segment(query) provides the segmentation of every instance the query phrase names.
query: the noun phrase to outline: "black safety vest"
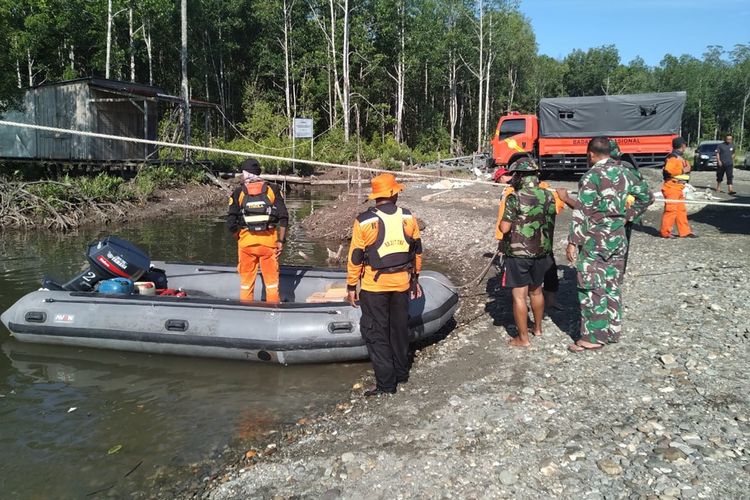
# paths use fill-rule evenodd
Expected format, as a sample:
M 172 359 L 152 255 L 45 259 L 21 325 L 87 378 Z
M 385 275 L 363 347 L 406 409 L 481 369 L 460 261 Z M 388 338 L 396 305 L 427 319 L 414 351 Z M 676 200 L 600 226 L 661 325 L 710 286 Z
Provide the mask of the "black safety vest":
M 244 185 L 240 194 L 238 202 L 242 209 L 243 218 L 248 231 L 253 232 L 260 232 L 275 228 L 278 223 L 278 210 L 275 204 L 275 196 L 271 188 L 264 182 L 257 182 Z

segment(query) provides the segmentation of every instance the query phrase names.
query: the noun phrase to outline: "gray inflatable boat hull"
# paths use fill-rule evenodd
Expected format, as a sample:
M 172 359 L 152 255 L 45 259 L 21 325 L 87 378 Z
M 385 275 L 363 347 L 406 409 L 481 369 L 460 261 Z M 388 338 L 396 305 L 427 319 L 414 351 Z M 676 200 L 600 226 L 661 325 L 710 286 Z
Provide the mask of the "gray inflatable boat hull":
M 282 267 L 280 285 L 282 304 L 272 305 L 261 302 L 263 288 L 260 276 L 256 287 L 256 302 L 249 304 L 238 302 L 239 278 L 234 266 L 153 262 L 155 266 L 166 270 L 170 287 L 186 290 L 188 297 L 124 295 L 42 290 L 28 293 L 0 316 L 1 321 L 18 341 L 135 351 L 153 353 L 208 357 L 288 364 L 334 362 L 367 359 L 368 354 L 359 330 L 360 309 L 343 302 L 305 303 L 308 297 L 332 284 L 341 285 L 346 279 L 346 271 L 297 267 Z M 419 277 L 425 296 L 410 302 L 409 328 L 412 341 L 428 338 L 438 332 L 452 317 L 458 305 L 458 297 L 448 279 L 439 273 L 426 271 Z

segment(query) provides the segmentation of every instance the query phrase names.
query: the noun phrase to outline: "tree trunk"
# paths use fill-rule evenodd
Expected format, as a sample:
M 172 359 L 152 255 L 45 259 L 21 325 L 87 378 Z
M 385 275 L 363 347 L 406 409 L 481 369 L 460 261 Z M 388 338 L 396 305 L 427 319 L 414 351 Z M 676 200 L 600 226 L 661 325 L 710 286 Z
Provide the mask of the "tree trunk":
M 219 39 L 219 92 L 220 102 L 222 110 L 226 110 L 227 101 L 226 96 L 226 87 L 224 67 L 223 60 L 223 33 L 220 25 L 218 33 Z
M 187 0 L 181 0 L 181 92 L 183 112 L 184 141 L 186 145 L 190 144 L 190 111 L 188 77 L 188 41 L 187 30 L 188 26 L 187 13 Z M 185 149 L 183 157 L 185 161 L 189 160 L 189 150 Z
M 493 19 L 490 15 L 489 37 L 488 42 L 488 53 L 486 65 L 485 90 L 484 105 L 483 140 L 488 136 L 488 127 L 490 104 L 490 81 L 492 64 L 494 56 L 492 51 Z M 480 146 L 485 147 L 484 143 Z
M 33 87 L 34 83 L 33 78 L 33 66 L 34 62 L 31 56 L 31 54 L 30 49 L 27 49 L 27 61 L 28 79 L 28 83 L 29 87 Z
M 108 0 L 107 20 L 106 43 L 106 50 L 105 73 L 105 78 L 110 79 L 111 50 L 112 30 L 113 17 L 112 8 L 112 0 Z
M 133 9 L 131 4 L 128 9 L 129 19 L 129 45 L 130 67 L 130 81 L 135 83 L 135 46 L 134 41 L 133 18 Z
M 153 64 L 152 45 L 152 41 L 150 33 L 150 27 L 146 24 L 145 31 L 145 41 L 146 45 L 148 62 L 149 76 L 149 85 L 153 85 L 154 78 L 153 77 Z
M 335 124 L 336 119 L 335 96 L 331 81 L 332 80 L 331 73 L 331 64 L 330 51 L 327 51 L 327 69 L 328 99 L 329 130 L 332 130 Z
M 450 132 L 450 148 L 451 154 L 455 154 L 455 133 L 458 116 L 457 82 L 457 66 L 455 54 L 451 49 L 449 59 L 450 59 L 449 78 L 449 110 Z
M 481 151 L 483 132 L 482 128 L 483 124 L 483 93 L 484 63 L 484 56 L 483 11 L 483 0 L 479 0 L 479 55 L 478 86 L 478 100 L 477 143 L 476 151 Z
M 75 70 L 75 58 L 74 45 L 71 43 L 68 48 L 68 55 L 70 67 L 71 70 Z
M 288 136 L 290 140 L 293 138 L 293 129 L 291 103 L 291 90 L 290 67 L 290 44 L 289 39 L 291 28 L 291 18 L 290 13 L 291 5 L 288 0 L 283 0 L 282 8 L 283 20 L 283 41 L 282 46 L 284 53 L 284 68 L 285 94 L 286 114 L 288 125 Z
M 349 0 L 344 0 L 344 17 L 342 57 L 343 85 L 343 97 L 342 101 L 344 126 L 344 139 L 348 144 L 350 137 L 350 72 L 349 61 L 350 57 L 349 40 Z
M 510 65 L 508 71 L 509 85 L 510 83 L 508 102 L 508 107 L 506 112 L 509 113 L 512 109 L 515 94 L 515 90 L 517 85 L 517 70 Z
M 16 64 L 17 82 L 17 86 L 20 90 L 22 87 L 22 79 L 20 67 L 20 61 L 17 57 L 16 60 Z
M 698 113 L 697 134 L 697 141 L 700 142 L 701 138 L 701 131 L 702 109 L 702 100 L 699 96 L 698 103 Z
M 740 132 L 739 149 L 744 150 L 743 143 L 744 145 L 744 140 L 745 120 L 747 103 L 750 98 L 750 88 L 746 85 L 746 92 L 743 101 L 740 126 Z
M 343 106 L 343 97 L 339 80 L 336 43 L 336 33 L 335 29 L 336 25 L 336 19 L 335 0 L 329 0 L 330 16 L 330 32 L 329 43 L 331 52 L 333 72 L 333 78 L 334 88 L 337 99 L 337 103 L 341 101 Z
M 405 10 L 404 0 L 401 0 L 398 6 L 400 19 L 399 38 L 399 45 L 400 49 L 397 62 L 396 75 L 397 90 L 396 95 L 396 122 L 394 132 L 394 138 L 399 144 L 403 139 L 403 116 L 404 102 L 405 80 L 405 30 L 404 26 Z

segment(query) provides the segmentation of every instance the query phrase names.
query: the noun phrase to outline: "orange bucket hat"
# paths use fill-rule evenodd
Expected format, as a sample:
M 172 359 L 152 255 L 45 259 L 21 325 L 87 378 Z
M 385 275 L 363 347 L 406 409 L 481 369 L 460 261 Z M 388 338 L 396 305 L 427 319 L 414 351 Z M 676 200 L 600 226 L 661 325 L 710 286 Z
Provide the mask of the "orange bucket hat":
M 394 175 L 389 173 L 383 173 L 371 179 L 371 186 L 372 192 L 367 198 L 371 200 L 378 198 L 389 198 L 400 192 L 404 189 L 404 185 L 397 183 Z

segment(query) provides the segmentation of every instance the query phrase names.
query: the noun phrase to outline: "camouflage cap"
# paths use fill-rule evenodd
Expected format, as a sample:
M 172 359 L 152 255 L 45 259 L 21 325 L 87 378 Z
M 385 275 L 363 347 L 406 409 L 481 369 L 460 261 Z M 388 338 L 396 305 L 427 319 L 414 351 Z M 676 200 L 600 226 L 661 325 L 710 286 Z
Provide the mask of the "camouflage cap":
M 623 155 L 622 154 L 617 143 L 614 139 L 610 139 L 609 141 L 610 147 L 610 157 L 616 160 L 621 159 L 619 158 Z
M 512 163 L 508 168 L 508 172 L 534 172 L 539 171 L 539 166 L 530 158 L 521 158 Z

